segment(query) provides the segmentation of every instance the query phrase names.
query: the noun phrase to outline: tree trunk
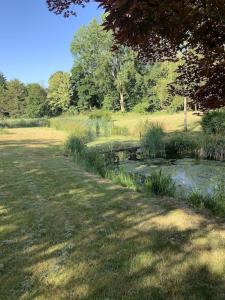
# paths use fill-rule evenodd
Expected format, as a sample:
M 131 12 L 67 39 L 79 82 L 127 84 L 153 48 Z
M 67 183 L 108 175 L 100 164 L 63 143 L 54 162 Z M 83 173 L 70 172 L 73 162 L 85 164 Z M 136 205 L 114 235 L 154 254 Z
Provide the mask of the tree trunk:
M 198 109 L 197 108 L 197 104 L 195 104 L 195 111 L 196 113 Z
M 125 112 L 125 106 L 124 99 L 124 95 L 122 91 L 120 93 L 120 104 L 121 112 Z
M 188 129 L 188 123 L 187 108 L 187 97 L 184 97 L 184 131 L 187 131 Z

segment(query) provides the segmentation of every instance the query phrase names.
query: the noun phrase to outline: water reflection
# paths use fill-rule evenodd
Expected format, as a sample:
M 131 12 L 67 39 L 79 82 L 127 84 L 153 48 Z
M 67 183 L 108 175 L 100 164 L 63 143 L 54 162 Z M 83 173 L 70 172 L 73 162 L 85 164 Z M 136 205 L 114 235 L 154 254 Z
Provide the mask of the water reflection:
M 162 170 L 162 173 L 171 175 L 176 185 L 177 194 L 182 196 L 187 195 L 194 190 L 198 190 L 204 195 L 208 194 L 212 194 L 215 189 L 220 183 L 225 181 L 225 163 L 221 162 L 209 161 L 198 161 L 191 159 L 165 160 L 159 159 L 161 160 L 151 160 L 147 162 L 129 161 L 123 162 L 120 166 L 126 171 L 133 174 L 139 174 L 147 178 L 152 172 Z

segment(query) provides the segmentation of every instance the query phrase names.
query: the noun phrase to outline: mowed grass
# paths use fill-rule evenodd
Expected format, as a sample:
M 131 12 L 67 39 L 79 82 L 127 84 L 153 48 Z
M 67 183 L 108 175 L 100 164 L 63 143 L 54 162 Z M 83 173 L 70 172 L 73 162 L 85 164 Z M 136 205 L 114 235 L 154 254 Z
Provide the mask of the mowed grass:
M 87 300 L 104 299 L 142 299 L 175 299 L 210 300 L 225 299 L 225 227 L 222 220 L 199 214 L 178 201 L 168 198 L 149 198 L 113 184 L 94 175 L 89 174 L 78 168 L 72 160 L 63 156 L 61 146 L 65 137 L 63 132 L 45 128 L 8 129 L 0 138 L 0 300 L 29 299 L 83 299 Z

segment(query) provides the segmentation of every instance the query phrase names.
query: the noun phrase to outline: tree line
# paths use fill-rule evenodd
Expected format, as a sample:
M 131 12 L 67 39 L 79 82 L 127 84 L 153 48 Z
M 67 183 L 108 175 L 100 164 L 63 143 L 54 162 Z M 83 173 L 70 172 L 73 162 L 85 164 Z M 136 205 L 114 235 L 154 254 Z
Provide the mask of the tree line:
M 3 74 L 0 74 L 0 115 L 8 117 L 35 117 L 54 116 L 59 115 L 65 112 L 80 112 L 97 108 L 114 111 L 132 111 L 141 112 L 163 110 L 169 110 L 176 111 L 183 108 L 183 98 L 179 96 L 172 96 L 168 89 L 168 85 L 175 81 L 177 76 L 176 70 L 180 62 L 173 62 L 169 61 L 150 63 L 145 63 L 139 59 L 137 52 L 126 46 L 121 45 L 114 49 L 115 41 L 112 31 L 106 31 L 101 24 L 94 20 L 88 25 L 81 27 L 75 34 L 71 44 L 71 52 L 75 60 L 70 73 L 59 71 L 53 74 L 49 79 L 47 90 L 37 83 L 33 83 L 26 85 L 17 79 L 13 80 L 7 81 Z

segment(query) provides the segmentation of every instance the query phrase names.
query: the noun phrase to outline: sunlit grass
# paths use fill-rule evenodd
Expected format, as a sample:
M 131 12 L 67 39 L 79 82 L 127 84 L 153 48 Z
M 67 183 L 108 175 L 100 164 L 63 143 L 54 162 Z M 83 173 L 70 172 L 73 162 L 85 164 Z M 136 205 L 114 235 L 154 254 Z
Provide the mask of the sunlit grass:
M 47 300 L 70 299 L 101 300 L 105 299 L 146 299 L 151 300 L 164 299 L 223 300 L 225 291 L 225 242 L 224 224 L 209 216 L 200 215 L 176 200 L 165 197 L 144 196 L 87 173 L 78 168 L 72 160 L 62 155 L 61 146 L 66 135 L 60 131 L 44 128 L 34 129 L 9 129 L 7 134 L 1 135 L 0 146 L 0 299 L 6 300 L 29 299 Z

